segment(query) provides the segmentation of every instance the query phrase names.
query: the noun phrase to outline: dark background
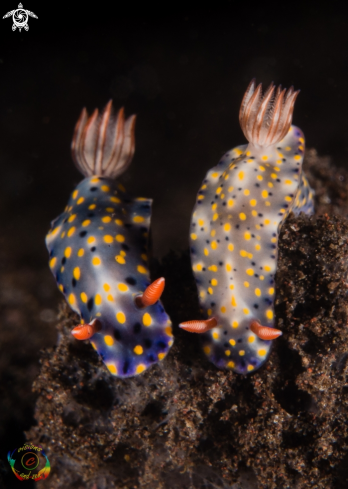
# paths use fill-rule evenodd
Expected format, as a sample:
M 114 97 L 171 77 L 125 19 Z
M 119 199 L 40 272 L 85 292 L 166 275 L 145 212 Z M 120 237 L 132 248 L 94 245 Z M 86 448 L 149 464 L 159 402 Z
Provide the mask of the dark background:
M 21 340 L 22 353 L 9 360 L 8 372 L 14 365 L 28 372 L 27 390 L 38 372 L 39 349 L 55 343 L 54 323 L 47 312 L 56 310 L 60 297 L 48 270 L 44 238 L 50 223 L 64 208 L 70 193 L 82 177 L 74 167 L 70 155 L 70 143 L 75 123 L 84 105 L 91 112 L 95 107 L 102 108 L 111 97 L 116 108 L 124 106 L 127 114 L 138 113 L 136 132 L 136 152 L 132 165 L 121 179 L 130 194 L 154 198 L 152 234 L 154 256 L 161 257 L 169 251 L 187 249 L 190 215 L 198 188 L 206 172 L 229 148 L 246 142 L 238 124 L 239 106 L 247 85 L 253 77 L 266 86 L 272 81 L 302 90 L 295 107 L 294 122 L 305 132 L 307 147 L 315 147 L 321 155 L 329 153 L 337 166 L 348 162 L 347 120 L 348 106 L 347 83 L 348 68 L 347 41 L 348 19 L 340 9 L 344 2 L 302 3 L 279 2 L 274 9 L 267 3 L 254 6 L 248 2 L 210 2 L 209 7 L 193 4 L 163 3 L 156 7 L 150 3 L 97 2 L 91 7 L 82 2 L 66 4 L 25 0 L 22 7 L 36 13 L 39 19 L 29 18 L 29 31 L 12 31 L 12 18 L 0 19 L 0 217 L 0 273 L 7 278 L 11 272 L 16 277 L 29 270 L 35 279 L 42 273 L 41 286 L 26 282 L 42 311 L 47 332 L 39 336 L 29 360 L 21 367 L 21 358 L 26 355 L 25 323 Z M 32 423 L 33 398 L 25 403 L 26 422 L 18 421 L 16 415 L 0 421 L 8 423 L 1 445 L 6 450 L 22 440 L 22 431 Z M 8 396 L 16 390 L 17 378 L 5 378 L 1 380 Z M 0 17 L 17 7 L 17 0 L 1 1 Z M 14 348 L 4 335 L 0 348 Z M 32 337 L 38 334 L 34 328 L 27 332 Z M 20 411 L 20 396 L 16 402 Z

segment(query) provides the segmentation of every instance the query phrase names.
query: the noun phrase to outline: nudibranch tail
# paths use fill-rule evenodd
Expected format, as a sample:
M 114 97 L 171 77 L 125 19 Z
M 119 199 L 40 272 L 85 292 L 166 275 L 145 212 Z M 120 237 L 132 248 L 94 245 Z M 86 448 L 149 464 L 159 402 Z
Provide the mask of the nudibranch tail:
M 245 136 L 250 143 L 256 146 L 263 147 L 273 146 L 283 139 L 290 129 L 295 101 L 300 91 L 294 91 L 292 86 L 287 92 L 286 89 L 282 90 L 280 85 L 276 90 L 273 81 L 262 96 L 262 83 L 257 86 L 254 78 L 249 85 L 243 99 L 240 110 L 239 117 L 241 127 Z
M 89 177 L 94 175 L 107 177 L 112 179 L 124 172 L 131 162 L 135 148 L 135 142 L 134 133 L 136 116 L 134 115 L 125 120 L 123 107 L 120 109 L 116 117 L 114 117 L 111 99 L 100 116 L 97 108 L 89 118 L 85 107 L 82 111 L 79 119 L 76 125 L 71 147 L 73 159 L 77 167 L 85 177 Z
M 75 327 L 71 332 L 72 335 L 78 340 L 84 340 L 89 339 L 96 333 L 101 330 L 102 326 L 100 322 L 96 319 L 95 319 L 89 324 L 81 324 Z
M 217 320 L 213 317 L 206 320 L 192 320 L 184 322 L 179 324 L 179 327 L 189 332 L 196 333 L 204 333 L 216 327 L 217 325 Z
M 165 285 L 165 280 L 162 276 L 161 278 L 157 279 L 146 288 L 143 294 L 140 295 L 135 298 L 135 302 L 136 306 L 140 308 L 144 308 L 154 304 L 159 300 L 163 292 Z
M 281 331 L 277 329 L 260 325 L 257 321 L 252 321 L 250 325 L 250 330 L 259 338 L 263 340 L 272 340 L 277 338 L 282 335 L 282 331 Z

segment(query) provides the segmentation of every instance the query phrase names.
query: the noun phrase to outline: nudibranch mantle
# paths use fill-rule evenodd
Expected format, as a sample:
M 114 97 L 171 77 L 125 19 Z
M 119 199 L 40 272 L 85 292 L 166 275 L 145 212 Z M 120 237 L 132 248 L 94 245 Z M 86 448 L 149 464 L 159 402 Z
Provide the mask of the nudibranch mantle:
M 197 284 L 200 302 L 209 319 L 216 318 L 216 326 L 207 328 L 202 335 L 204 352 L 217 367 L 230 369 L 243 374 L 259 368 L 267 359 L 272 341 L 259 338 L 251 329 L 253 321 L 269 328 L 274 328 L 274 297 L 279 231 L 289 212 L 313 214 L 313 193 L 302 171 L 302 165 L 305 143 L 302 131 L 291 124 L 292 109 L 285 133 L 280 141 L 265 146 L 258 144 L 263 131 L 258 131 L 258 139 L 249 135 L 255 144 L 239 146 L 226 153 L 218 165 L 208 172 L 199 191 L 192 218 L 190 240 L 192 266 Z M 277 97 L 282 93 L 278 88 Z
M 46 242 L 50 255 L 50 267 L 60 289 L 70 306 L 82 319 L 81 323 L 93 325 L 98 319 L 98 326 L 91 340 L 91 344 L 98 351 L 111 374 L 126 377 L 141 373 L 152 364 L 164 358 L 173 343 L 171 322 L 160 301 L 143 308 L 137 307 L 134 301 L 150 284 L 147 262 L 147 249 L 152 200 L 141 198 L 132 199 L 121 185 L 106 175 L 115 173 L 115 164 L 113 170 L 99 171 L 99 175 L 87 176 L 74 190 L 65 210 L 52 224 L 52 229 L 46 237 Z M 125 152 L 121 144 L 128 141 L 126 127 L 121 110 L 116 122 L 119 132 L 125 129 L 124 137 L 119 135 L 119 160 L 125 166 Z M 94 132 L 99 136 L 106 125 L 110 130 L 111 119 L 103 126 L 106 110 L 111 115 L 110 103 L 101 118 L 95 118 L 96 126 Z M 79 167 L 90 163 L 89 154 L 82 155 L 80 147 L 75 150 L 74 155 L 82 163 Z M 95 171 L 94 161 L 98 160 L 98 151 L 91 151 L 93 161 L 85 174 Z M 132 149 L 126 146 L 126 157 L 132 155 Z

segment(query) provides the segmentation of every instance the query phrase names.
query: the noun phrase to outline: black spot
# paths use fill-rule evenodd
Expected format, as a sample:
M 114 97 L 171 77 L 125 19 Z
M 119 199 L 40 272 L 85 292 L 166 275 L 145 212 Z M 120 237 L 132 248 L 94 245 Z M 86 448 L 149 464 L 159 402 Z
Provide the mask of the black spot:
M 278 182 L 282 181 L 280 179 L 276 179 L 277 183 Z
M 246 367 L 246 363 L 244 359 L 243 358 L 240 362 L 241 367 L 244 368 Z
M 91 187 L 90 190 L 91 191 L 93 192 L 97 190 L 99 188 L 95 187 Z
M 136 281 L 133 277 L 126 277 L 125 280 L 126 284 L 127 282 L 128 284 L 133 286 L 136 285 L 137 282 Z
M 207 241 L 205 242 L 209 244 L 210 241 L 209 240 L 205 240 Z
M 258 304 L 255 304 L 252 306 L 256 309 L 258 309 L 259 308 Z
M 129 223 L 125 223 L 124 226 L 127 228 L 131 228 L 132 226 L 133 225 Z
M 144 345 L 146 348 L 150 348 L 152 345 L 152 340 L 150 339 L 145 339 L 144 341 Z
M 53 249 L 52 249 L 49 254 L 50 257 L 54 256 L 53 255 Z
M 260 184 L 256 183 L 255 185 L 256 187 L 260 187 Z
M 254 277 L 258 278 L 260 276 L 258 274 L 254 274 Z
M 229 240 L 228 235 L 227 237 L 226 235 L 225 240 Z
M 127 204 L 133 202 L 129 199 L 124 199 L 123 202 Z
M 211 307 L 214 307 L 215 306 L 215 302 L 211 302 Z
M 125 360 L 123 367 L 123 373 L 126 374 L 128 373 L 129 367 L 129 360 Z
M 223 266 L 223 262 L 220 261 L 219 264 L 221 266 Z
M 134 323 L 133 330 L 134 334 L 137 334 L 141 332 L 142 327 L 140 323 L 139 322 L 135 324 Z
M 147 358 L 148 361 L 152 363 L 155 361 L 155 358 L 153 354 L 150 354 Z
M 257 264 L 255 262 L 251 262 L 251 265 L 255 266 Z
M 72 286 L 75 287 L 77 282 L 76 283 L 76 279 L 74 277 L 72 280 Z
M 63 221 L 63 223 L 66 223 L 68 219 L 69 218 L 65 218 Z
M 90 250 L 91 252 L 95 252 L 96 251 L 96 247 L 92 247 Z
M 123 243 L 121 246 L 125 251 L 129 251 L 129 249 L 130 249 L 128 245 Z
M 227 335 L 227 331 L 224 331 L 224 335 Z
M 263 214 L 261 213 L 258 214 L 259 217 L 263 217 Z
M 202 271 L 206 271 L 206 268 L 204 267 L 203 266 Z
M 121 334 L 119 330 L 118 329 L 114 329 L 113 334 L 114 338 L 118 341 L 120 341 L 121 337 Z
M 61 261 L 61 263 L 63 266 L 66 262 L 66 257 L 63 257 Z
M 148 204 L 143 204 L 142 206 L 141 204 L 141 209 L 150 209 L 150 205 Z
M 225 344 L 224 342 L 224 347 L 227 348 L 230 346 L 227 342 Z M 227 333 L 227 332 L 226 331 L 226 333 Z
M 167 345 L 162 341 L 158 341 L 157 344 L 158 348 L 162 349 L 166 349 L 167 347 Z
M 234 227 L 237 229 L 239 229 L 240 225 L 238 224 Z
M 270 191 L 269 194 L 269 196 L 272 196 L 273 195 Z
M 81 237 L 85 237 L 87 233 L 87 231 L 83 231 L 79 233 L 80 238 Z
M 236 341 L 239 343 L 242 343 L 243 340 L 240 338 Z
M 203 226 L 200 230 L 203 231 L 204 231 L 204 230 Z
M 91 218 L 95 217 L 95 214 L 93 213 L 89 213 L 88 212 L 87 217 Z
M 91 311 L 93 307 L 94 303 L 94 299 L 93 297 L 89 299 L 87 303 L 87 307 L 89 311 Z
M 190 249 L 191 253 L 191 254 L 195 254 L 195 249 L 193 248 Z

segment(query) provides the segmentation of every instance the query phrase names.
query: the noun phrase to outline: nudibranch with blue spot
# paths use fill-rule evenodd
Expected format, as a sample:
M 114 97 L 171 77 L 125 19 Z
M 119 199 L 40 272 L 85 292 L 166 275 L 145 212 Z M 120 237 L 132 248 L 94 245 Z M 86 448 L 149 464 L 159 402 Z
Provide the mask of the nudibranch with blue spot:
M 274 296 L 279 232 L 289 212 L 310 214 L 314 212 L 312 191 L 302 171 L 302 164 L 304 152 L 304 136 L 300 129 L 291 125 L 294 104 L 298 93 L 291 88 L 287 91 L 273 85 L 262 96 L 262 84 L 256 86 L 254 79 L 245 93 L 240 110 L 240 124 L 249 144 L 237 147 L 226 153 L 218 165 L 209 171 L 198 193 L 191 224 L 191 261 L 198 288 L 200 302 L 208 319 L 181 323 L 181 327 L 191 332 L 203 333 L 203 349 L 208 358 L 219 368 L 226 368 L 242 374 L 254 371 L 264 363 L 270 351 L 272 340 L 281 335 L 281 331 L 274 328 Z
M 72 155 L 76 165 L 86 178 L 74 189 L 64 213 L 52 222 L 52 228 L 45 240 L 50 256 L 50 268 L 56 279 L 59 288 L 74 311 L 80 315 L 82 323 L 71 331 L 76 339 L 91 339 L 91 344 L 101 356 L 112 375 L 127 377 L 139 374 L 158 361 L 165 357 L 173 343 L 171 322 L 159 300 L 164 287 L 164 278 L 160 278 L 150 284 L 147 262 L 147 251 L 152 201 L 144 198 L 131 198 L 115 180 L 130 164 L 134 151 L 134 138 L 135 116 L 124 119 L 123 108 L 114 117 L 111 100 L 99 117 L 97 109 L 90 118 L 84 108 L 76 125 L 72 145 Z

